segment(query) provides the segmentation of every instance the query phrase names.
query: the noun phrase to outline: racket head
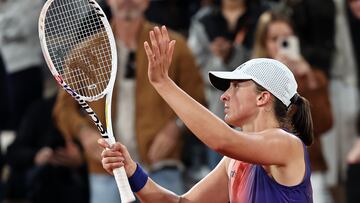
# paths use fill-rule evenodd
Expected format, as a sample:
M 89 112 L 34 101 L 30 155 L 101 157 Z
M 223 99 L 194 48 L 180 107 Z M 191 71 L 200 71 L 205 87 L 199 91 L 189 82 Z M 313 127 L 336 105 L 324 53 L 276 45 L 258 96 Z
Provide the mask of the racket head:
M 51 72 L 59 84 L 72 93 L 77 95 L 81 99 L 87 101 L 93 101 L 101 98 L 112 90 L 115 81 L 117 68 L 117 57 L 116 46 L 112 30 L 104 12 L 95 0 L 48 0 L 43 7 L 39 19 L 39 35 L 42 51 L 47 64 Z

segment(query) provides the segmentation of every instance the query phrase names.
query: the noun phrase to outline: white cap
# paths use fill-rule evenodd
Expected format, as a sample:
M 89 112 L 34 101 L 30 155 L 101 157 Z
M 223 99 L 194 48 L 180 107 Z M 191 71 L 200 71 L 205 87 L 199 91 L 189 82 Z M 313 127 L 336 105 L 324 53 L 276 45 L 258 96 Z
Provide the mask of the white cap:
M 291 103 L 291 99 L 297 92 L 297 83 L 295 79 L 293 74 L 287 66 L 277 60 L 265 58 L 256 58 L 258 59 L 253 59 L 246 62 L 241 65 L 233 71 L 209 71 L 209 77 L 210 81 L 214 87 L 220 90 L 225 91 L 229 88 L 231 81 L 236 80 L 252 80 L 264 88 L 271 93 L 283 103 L 288 107 Z

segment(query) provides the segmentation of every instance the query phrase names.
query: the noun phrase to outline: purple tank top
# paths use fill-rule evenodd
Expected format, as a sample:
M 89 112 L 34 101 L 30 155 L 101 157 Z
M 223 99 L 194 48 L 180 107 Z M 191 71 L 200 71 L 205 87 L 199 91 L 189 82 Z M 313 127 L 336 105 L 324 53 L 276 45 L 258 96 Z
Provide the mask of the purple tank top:
M 303 181 L 297 185 L 293 186 L 285 186 L 278 183 L 274 180 L 270 178 L 264 168 L 260 165 L 250 164 L 235 160 L 231 160 L 229 166 L 229 175 L 230 179 L 229 184 L 229 195 L 231 203 L 312 203 L 312 190 L 310 178 L 311 173 L 309 157 L 305 145 L 304 146 L 304 152 L 306 168 L 305 175 Z

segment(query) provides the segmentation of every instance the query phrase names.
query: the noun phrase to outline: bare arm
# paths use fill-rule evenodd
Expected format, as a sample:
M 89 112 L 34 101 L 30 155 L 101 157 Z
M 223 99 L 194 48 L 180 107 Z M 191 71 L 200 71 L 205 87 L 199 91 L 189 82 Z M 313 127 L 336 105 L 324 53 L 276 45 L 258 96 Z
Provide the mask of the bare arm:
M 197 203 L 220 202 L 229 202 L 228 191 L 228 177 L 226 171 L 226 166 L 227 162 L 225 157 L 212 172 L 208 174 L 205 178 L 198 183 L 189 191 L 183 195 L 179 196 L 165 189 L 158 185 L 149 178 L 149 179 L 144 188 L 137 193 L 137 195 L 142 202 L 158 202 L 181 203 Z
M 157 91 L 171 107 L 193 133 L 206 144 L 213 149 L 229 157 L 239 160 L 267 165 L 286 165 L 294 156 L 303 158 L 301 142 L 293 136 L 289 136 L 285 131 L 278 129 L 272 129 L 258 133 L 250 134 L 237 131 L 231 128 L 225 123 L 200 104 L 193 99 L 178 87 L 168 76 L 168 69 L 171 62 L 172 55 L 176 41 L 170 41 L 165 27 L 159 28 L 155 27 L 154 31 L 150 31 L 151 47 L 146 41 L 144 45 L 148 57 L 149 63 L 148 75 L 151 83 Z
M 172 192 L 160 186 L 149 178 L 148 179 L 144 187 L 136 193 L 137 197 L 143 202 L 155 202 L 178 203 L 199 203 L 212 201 L 213 202 L 228 202 L 228 177 L 226 171 L 226 166 L 228 163 L 228 159 L 224 158 L 213 171 L 209 174 L 201 181 L 193 187 L 190 191 L 183 195 L 179 196 Z M 104 139 L 99 139 L 98 143 L 104 148 L 102 155 L 102 163 L 104 168 L 111 174 L 113 169 L 115 168 L 124 166 L 128 177 L 131 177 L 134 173 L 137 167 L 135 162 L 131 158 L 125 146 L 119 143 L 114 144 L 111 148 Z

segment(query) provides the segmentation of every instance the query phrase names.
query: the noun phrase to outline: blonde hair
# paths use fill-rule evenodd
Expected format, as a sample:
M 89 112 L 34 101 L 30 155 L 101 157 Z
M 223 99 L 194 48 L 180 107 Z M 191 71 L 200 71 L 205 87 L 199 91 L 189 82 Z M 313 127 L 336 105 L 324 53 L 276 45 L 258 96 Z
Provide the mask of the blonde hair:
M 268 32 L 270 24 L 274 23 L 275 22 L 283 22 L 287 23 L 291 28 L 293 26 L 292 25 L 288 17 L 284 14 L 280 12 L 270 11 L 265 11 L 259 18 L 257 26 L 255 33 L 255 37 L 254 48 L 252 54 L 252 58 L 267 58 L 270 56 L 269 55 L 266 48 L 266 44 Z

